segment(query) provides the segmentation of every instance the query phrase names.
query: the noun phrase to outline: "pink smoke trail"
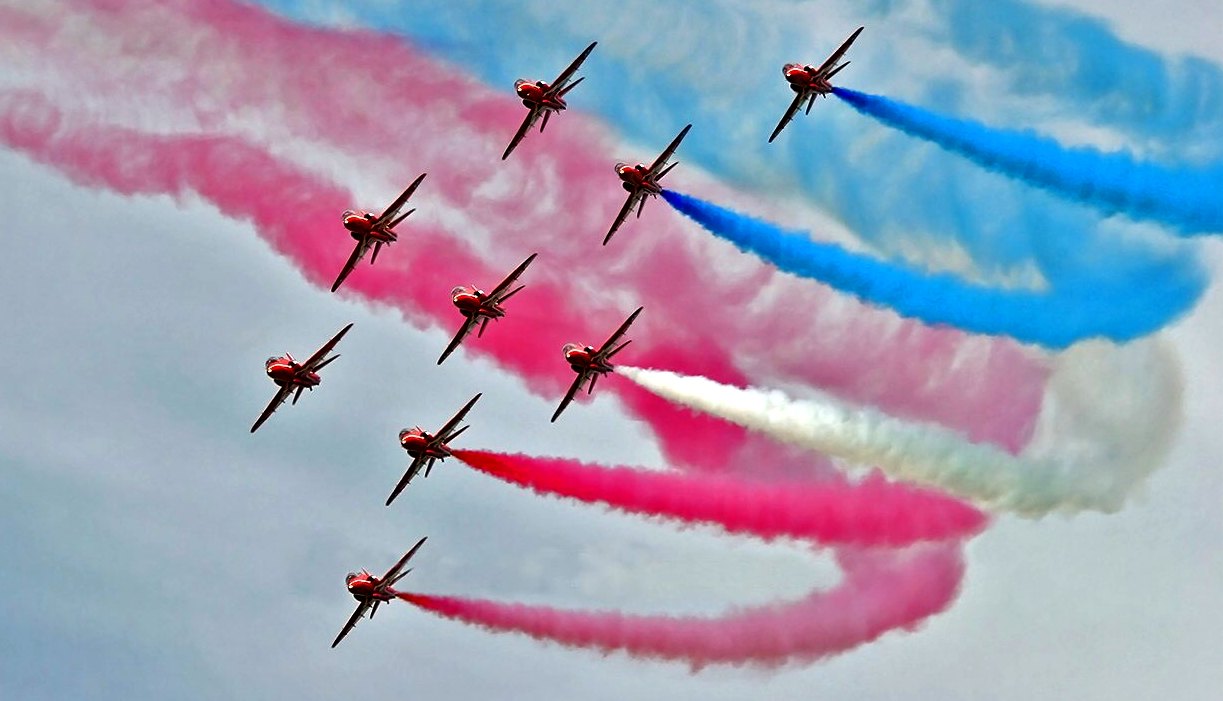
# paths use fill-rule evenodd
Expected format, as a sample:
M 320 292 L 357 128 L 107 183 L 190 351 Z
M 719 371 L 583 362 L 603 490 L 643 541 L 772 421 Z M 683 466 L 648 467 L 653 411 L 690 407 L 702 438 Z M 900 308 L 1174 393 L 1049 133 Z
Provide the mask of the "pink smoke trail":
M 714 523 L 729 532 L 768 538 L 789 537 L 813 540 L 827 545 L 900 546 L 919 541 L 968 536 L 977 533 L 987 524 L 985 514 L 937 492 L 887 482 L 876 474 L 856 485 L 799 483 L 786 485 L 699 474 L 647 471 L 625 467 L 604 467 L 561 458 L 546 458 L 457 449 L 453 455 L 474 469 L 501 480 L 540 493 L 603 504 L 627 512 L 666 517 L 688 523 Z
M 64 114 L 37 93 L 0 93 L 0 141 L 60 170 L 76 183 L 105 188 L 123 194 L 169 194 L 179 199 L 196 192 L 227 216 L 252 223 L 272 246 L 300 264 L 304 273 L 316 284 L 328 286 L 337 269 L 329 254 L 337 243 L 350 247 L 336 217 L 352 199 L 343 189 L 243 141 L 230 136 L 150 135 L 122 128 L 91 126 Z M 472 344 L 477 352 L 489 354 L 525 379 L 534 392 L 559 398 L 573 377 L 558 351 L 573 329 L 584 329 L 575 337 L 597 342 L 621 321 L 602 313 L 594 313 L 604 327 L 592 325 L 588 310 L 576 308 L 565 291 L 533 282 L 514 301 L 512 323 L 532 333 L 491 332 Z M 503 275 L 475 257 L 464 243 L 430 227 L 414 227 L 406 252 L 363 271 L 364 288 L 378 298 L 391 302 L 418 326 L 455 325 L 461 320 L 445 293 L 459 274 L 470 273 L 477 279 L 493 279 Z M 741 431 L 728 432 L 714 420 L 678 409 L 624 382 L 615 383 L 630 410 L 652 425 L 665 451 L 682 462 L 717 466 L 732 458 L 743 446 L 747 435 Z M 710 352 L 685 363 L 694 374 L 742 377 L 722 355 Z M 640 339 L 633 349 L 635 357 L 659 359 L 683 355 L 665 339 Z
M 425 610 L 496 631 L 522 632 L 538 640 L 554 641 L 568 646 L 594 648 L 604 652 L 623 651 L 635 657 L 685 661 L 696 669 L 709 664 L 746 663 L 773 667 L 788 661 L 807 661 L 835 654 L 874 640 L 893 628 L 912 628 L 929 616 L 944 610 L 954 598 L 964 568 L 956 546 L 923 546 L 892 557 L 880 558 L 877 553 L 843 552 L 838 558 L 846 576 L 835 589 L 814 592 L 796 601 L 744 608 L 716 617 L 675 617 L 656 615 L 632 615 L 616 612 L 585 612 L 467 598 L 401 593 L 397 596 Z
M 237 132 L 291 154 L 299 141 L 324 144 L 346 157 L 345 166 L 395 184 L 424 169 L 432 178 L 420 195 L 444 201 L 447 209 L 463 212 L 467 226 L 460 235 L 476 244 L 470 256 L 500 261 L 497 272 L 534 250 L 542 253 L 531 279 L 580 298 L 598 330 L 636 303 L 647 304 L 639 336 L 668 335 L 672 352 L 695 355 L 728 348 L 720 364 L 772 386 L 792 381 L 821 386 L 856 402 L 876 404 L 894 415 L 935 420 L 1016 451 L 1029 437 L 1047 368 L 1012 343 L 973 338 L 952 330 L 927 328 L 841 298 L 822 288 L 789 279 L 685 229 L 688 225 L 658 206 L 620 233 L 613 245 L 601 250 L 594 244 L 620 204 L 620 191 L 611 172 L 610 133 L 594 121 L 571 111 L 544 135 L 533 134 L 506 164 L 498 156 L 522 115 L 509 89 L 493 92 L 445 64 L 426 58 L 400 39 L 386 35 L 302 27 L 252 7 L 230 2 L 93 0 L 58 9 L 83 21 L 44 20 L 38 32 L 13 29 L 48 17 L 33 8 L 0 25 L 0 36 L 38 58 L 28 70 L 47 77 L 64 100 L 101 100 L 108 109 L 137 120 L 155 106 L 172 113 L 188 111 L 196 129 Z M 375 301 L 402 304 L 405 296 L 391 292 L 404 282 L 387 266 L 376 275 L 363 268 L 345 287 Z M 338 267 L 346 253 L 331 234 L 316 250 L 327 271 Z

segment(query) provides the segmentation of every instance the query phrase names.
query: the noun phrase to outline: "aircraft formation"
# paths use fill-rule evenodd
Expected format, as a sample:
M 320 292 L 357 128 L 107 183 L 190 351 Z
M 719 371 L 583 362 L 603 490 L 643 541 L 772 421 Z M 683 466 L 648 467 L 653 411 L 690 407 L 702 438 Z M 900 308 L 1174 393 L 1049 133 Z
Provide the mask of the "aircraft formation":
M 336 292 L 372 248 L 371 264 L 375 263 L 382 248 L 398 241 L 397 228 L 415 209 L 400 213 L 428 174 L 422 173 L 380 214 L 354 208 L 341 214 L 343 228 L 357 242 L 330 289 Z M 488 293 L 474 285 L 459 285 L 450 290 L 451 300 L 464 321 L 436 362 L 439 366 L 458 348 L 473 329 L 480 339 L 490 321 L 508 316 L 504 304 L 526 286 L 517 283 L 538 255 L 533 252 Z M 277 386 L 277 392 L 249 430 L 255 433 L 286 400 L 295 405 L 305 389 L 312 390 L 321 383 L 320 371 L 341 356 L 331 353 L 353 326 L 350 322 L 302 363 L 288 353 L 266 359 L 265 373 Z M 542 134 L 552 114 L 566 110 L 566 95 L 585 79 L 572 80 L 598 43 L 593 41 L 552 81 L 518 79 L 514 89 L 528 112 L 501 157 L 506 160 L 537 122 Z M 564 359 L 576 376 L 550 420 L 554 423 L 583 389 L 591 395 L 599 378 L 615 369 L 611 360 L 632 342 L 624 338 L 644 308 L 640 306 L 598 347 L 580 343 L 567 343 L 561 350 Z M 418 426 L 401 429 L 398 440 L 412 461 L 384 503 L 389 506 L 422 470 L 426 478 L 435 463 L 451 456 L 450 443 L 470 427 L 461 424 L 482 395 L 478 393 L 434 434 Z M 614 170 L 628 196 L 602 242 L 605 247 L 635 209 L 639 218 L 646 200 L 662 193 L 660 182 L 677 164 L 670 162 L 692 125 L 688 123 L 650 164 L 616 162 Z M 393 586 L 411 571 L 403 568 L 427 540 L 423 537 L 381 577 L 364 570 L 346 575 L 347 590 L 359 604 L 331 645 L 335 648 L 365 615 L 372 619 L 379 606 L 399 596 Z M 849 63 L 839 63 L 863 28 L 859 28 L 821 65 L 785 64 L 782 73 L 796 97 L 767 141 L 772 142 L 806 101 L 808 114 L 817 96 L 832 92 L 831 78 Z

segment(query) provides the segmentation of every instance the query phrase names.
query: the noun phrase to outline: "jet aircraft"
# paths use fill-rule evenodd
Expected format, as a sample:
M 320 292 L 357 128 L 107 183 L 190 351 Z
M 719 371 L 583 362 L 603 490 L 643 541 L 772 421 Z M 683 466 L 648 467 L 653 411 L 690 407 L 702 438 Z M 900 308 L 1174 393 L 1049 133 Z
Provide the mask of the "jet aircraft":
M 346 585 L 349 592 L 358 602 L 357 608 L 333 642 L 331 647 L 335 648 L 369 610 L 371 621 L 380 603 L 387 602 L 396 597 L 397 593 L 392 586 L 412 570 L 403 570 L 404 566 L 426 540 L 427 536 L 421 538 L 383 577 L 377 577 L 363 569 L 358 573 L 351 572 L 346 575 Z
M 592 346 L 573 343 L 566 344 L 563 348 L 564 357 L 577 376 L 551 419 L 554 423 L 587 381 L 589 381 L 588 393 L 592 393 L 598 377 L 611 371 L 614 366 L 608 361 L 632 341 L 617 344 L 643 309 L 639 306 L 625 321 L 597 350 Z
M 423 468 L 427 477 L 435 461 L 443 460 L 452 454 L 447 444 L 470 427 L 468 426 L 458 427 L 480 396 L 479 392 L 461 409 L 434 435 L 417 426 L 410 429 L 403 429 L 399 435 L 401 445 L 413 459 L 403 476 L 386 501 L 386 506 L 390 505 L 409 483 Z
M 251 428 L 249 432 L 254 433 L 288 397 L 293 394 L 292 404 L 295 405 L 303 390 L 307 389 L 311 390 L 321 382 L 318 372 L 324 367 L 339 357 L 339 354 L 325 358 L 352 326 L 351 322 L 343 328 L 330 340 L 303 363 L 299 363 L 288 353 L 282 356 L 269 357 L 265 362 L 266 373 L 278 386 L 277 392 L 269 404 Z
M 659 182 L 677 163 L 668 166 L 667 163 L 691 127 L 689 123 L 679 133 L 666 149 L 648 167 L 643 164 L 630 165 L 622 162 L 615 165 L 615 171 L 622 181 L 622 187 L 630 194 L 603 241 L 603 245 L 607 245 L 611 238 L 636 206 L 639 219 L 647 198 L 661 194 L 662 190 Z
M 837 64 L 864 28 L 860 27 L 819 67 L 794 63 L 783 65 L 783 74 L 796 96 L 769 138 L 770 143 L 775 139 L 787 123 L 794 117 L 804 101 L 807 101 L 806 113 L 809 114 L 817 96 L 830 94 L 833 89 L 829 79 L 850 63 Z
M 399 212 L 426 176 L 423 172 L 381 215 L 376 216 L 371 212 L 360 210 L 346 210 L 342 216 L 343 225 L 357 242 L 355 248 L 332 286 L 331 291 L 335 292 L 368 251 L 373 248 L 371 264 L 375 262 L 381 247 L 396 242 L 398 235 L 394 228 L 416 210 L 412 209 L 399 216 Z
M 507 313 L 501 305 L 525 286 L 520 286 L 509 290 L 538 254 L 532 254 L 524 261 L 491 291 L 487 293 L 473 285 L 454 287 L 451 291 L 452 302 L 465 317 L 465 321 L 437 361 L 438 366 L 458 347 L 464 338 L 475 326 L 479 325 L 478 338 L 482 336 L 490 319 L 499 319 Z
M 569 85 L 570 80 L 598 42 L 593 42 L 551 83 L 521 79 L 515 81 L 515 91 L 529 111 L 521 125 L 503 154 L 502 160 L 506 159 L 526 134 L 542 115 L 543 121 L 540 128 L 541 134 L 546 127 L 551 113 L 563 111 L 567 106 L 564 96 L 585 78 L 580 78 Z

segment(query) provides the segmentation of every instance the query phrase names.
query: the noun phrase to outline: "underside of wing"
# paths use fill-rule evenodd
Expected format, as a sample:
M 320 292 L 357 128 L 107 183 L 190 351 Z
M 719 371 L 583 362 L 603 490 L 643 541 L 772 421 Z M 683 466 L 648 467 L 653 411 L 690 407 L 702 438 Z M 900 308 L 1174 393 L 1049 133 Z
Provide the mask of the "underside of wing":
M 516 147 L 539 118 L 544 110 L 543 106 L 532 107 L 508 146 L 502 156 L 502 160 L 505 160 Z
M 336 647 L 347 634 L 354 628 L 357 623 L 364 615 L 370 605 L 368 601 L 363 601 L 358 604 L 356 609 L 344 626 L 331 645 L 332 648 Z
M 800 108 L 802 103 L 807 96 L 807 92 L 799 92 L 774 130 L 769 138 L 770 143 L 774 140 L 786 125 L 795 115 Z
M 357 265 L 373 244 L 373 238 L 367 237 L 357 243 L 357 244 L 332 286 L 330 291 L 335 292 Z
M 254 433 L 288 397 L 292 391 L 292 384 L 288 384 L 279 387 L 277 392 L 265 409 L 251 428 L 249 432 Z
M 373 226 L 377 227 L 385 225 L 395 218 L 399 212 L 426 176 L 426 173 L 422 173 L 404 191 L 382 214 L 375 222 Z
M 466 319 L 437 361 L 438 365 L 442 364 L 454 350 L 456 350 L 464 338 L 479 321 L 478 316 L 471 316 Z
M 490 292 L 488 296 L 490 301 L 495 302 L 499 301 L 501 297 L 518 279 L 537 256 L 534 252 L 526 259 Z
M 591 42 L 583 51 L 556 79 L 549 87 L 548 96 L 554 95 L 562 91 L 566 85 L 595 47 L 598 42 Z
M 649 174 L 656 177 L 674 153 L 690 129 L 692 125 L 688 123 L 669 145 L 650 166 Z
M 386 501 L 386 505 L 389 506 L 422 468 L 426 459 L 423 455 L 414 459 Z
M 631 213 L 639 199 L 643 196 L 640 190 L 634 190 L 628 197 L 624 205 L 619 212 L 611 227 L 603 240 L 603 245 L 607 245 L 614 234 Z
M 860 27 L 817 69 L 817 75 L 819 75 L 827 77 L 828 72 L 836 68 L 836 65 L 845 54 L 857 37 L 863 31 L 864 27 Z
M 613 347 L 626 332 L 638 316 L 642 311 L 644 307 L 640 307 L 635 310 L 615 332 L 602 344 L 596 354 L 596 356 L 605 354 L 613 348 Z
M 574 381 L 571 385 L 559 406 L 551 418 L 551 422 L 555 422 L 568 405 L 572 402 L 577 393 L 580 389 L 588 374 L 583 372 L 578 374 Z

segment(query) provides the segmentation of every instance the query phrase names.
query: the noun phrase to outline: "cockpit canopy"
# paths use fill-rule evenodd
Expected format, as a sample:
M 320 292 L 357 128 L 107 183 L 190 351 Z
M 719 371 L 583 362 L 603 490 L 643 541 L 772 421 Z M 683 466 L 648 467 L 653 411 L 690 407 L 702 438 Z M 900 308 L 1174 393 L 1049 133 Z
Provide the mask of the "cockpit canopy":
M 568 343 L 563 346 L 563 353 L 567 355 L 571 352 L 582 348 L 581 344 L 573 343 Z
M 265 368 L 270 368 L 274 364 L 279 362 L 283 359 L 278 356 L 273 356 L 268 358 L 265 362 Z
M 354 572 L 350 572 L 346 574 L 345 579 L 346 585 L 351 583 L 355 579 L 358 577 L 358 574 Z
M 342 217 L 344 219 L 357 215 L 356 210 L 348 209 L 343 212 Z
M 461 286 L 456 286 L 451 290 L 450 294 L 452 298 L 458 296 L 458 295 L 467 291 L 467 287 L 459 285 Z

